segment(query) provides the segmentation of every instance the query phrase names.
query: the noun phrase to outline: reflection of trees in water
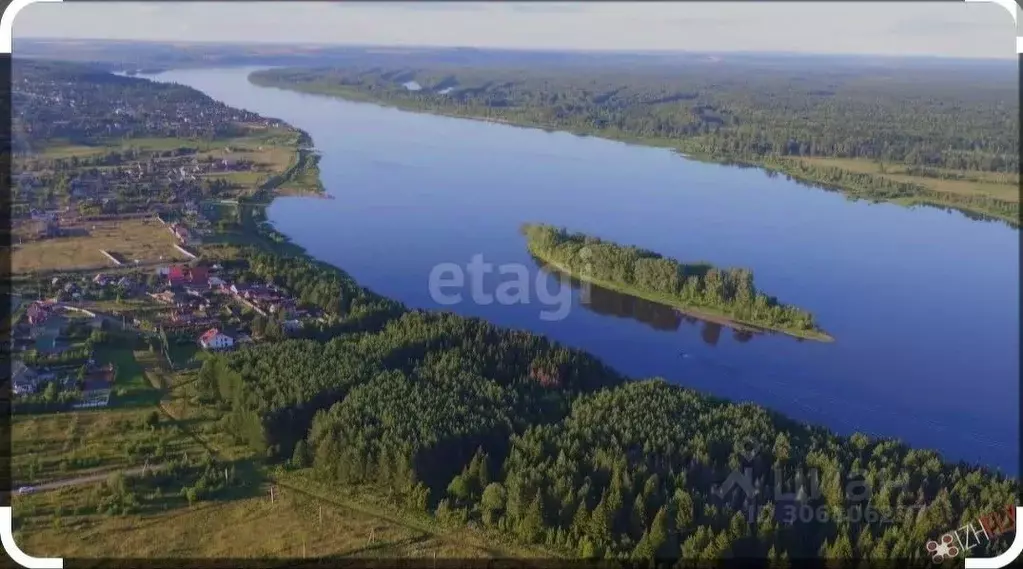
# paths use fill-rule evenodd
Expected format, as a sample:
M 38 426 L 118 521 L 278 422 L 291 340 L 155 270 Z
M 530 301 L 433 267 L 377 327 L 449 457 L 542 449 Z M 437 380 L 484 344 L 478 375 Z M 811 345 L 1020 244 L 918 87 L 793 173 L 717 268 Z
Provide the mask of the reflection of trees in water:
M 589 303 L 582 304 L 595 313 L 637 320 L 657 330 L 666 331 L 674 331 L 678 329 L 682 320 L 680 313 L 670 307 L 642 299 L 623 294 L 595 285 L 590 285 Z M 573 288 L 580 288 L 577 280 L 573 279 Z
M 622 293 L 592 284 L 588 284 L 590 290 L 588 302 L 579 303 L 596 314 L 636 320 L 656 330 L 669 332 L 678 330 L 683 322 L 696 326 L 702 326 L 701 335 L 703 341 L 709 345 L 714 346 L 720 341 L 723 325 L 704 321 L 682 313 L 672 307 Z M 556 276 L 563 281 L 567 278 L 573 288 L 579 290 L 584 285 L 579 279 L 568 276 L 554 268 L 548 266 L 541 260 L 534 256 L 532 260 L 549 273 Z M 749 331 L 732 329 L 733 337 L 737 342 L 746 343 L 756 335 Z
M 701 337 L 705 343 L 712 346 L 716 346 L 720 338 L 722 327 L 720 324 L 710 322 L 706 322 L 701 332 Z

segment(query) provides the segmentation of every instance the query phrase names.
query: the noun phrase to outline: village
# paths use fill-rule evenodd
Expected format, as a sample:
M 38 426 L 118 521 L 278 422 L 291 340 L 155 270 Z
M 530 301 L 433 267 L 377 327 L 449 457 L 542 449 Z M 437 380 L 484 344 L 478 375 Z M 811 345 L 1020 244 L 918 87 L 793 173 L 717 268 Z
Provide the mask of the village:
M 62 158 L 25 169 L 15 175 L 15 201 L 12 207 L 13 272 L 17 274 L 138 264 L 153 265 L 172 260 L 192 260 L 196 255 L 186 247 L 202 243 L 202 236 L 212 234 L 216 225 L 237 223 L 237 213 L 231 210 L 241 196 L 252 196 L 252 188 L 276 171 L 268 160 L 282 161 L 280 149 L 223 146 L 203 153 L 155 159 L 142 157 L 128 165 L 100 168 L 80 166 L 63 171 Z M 237 158 L 248 152 L 261 155 L 255 159 Z M 58 168 L 56 175 L 49 168 Z
M 135 92 L 134 80 L 119 78 L 93 84 L 83 91 L 79 83 L 43 64 L 18 71 L 15 76 L 17 107 L 14 120 L 18 143 L 12 163 L 12 191 L 10 196 L 12 272 L 16 275 L 58 274 L 63 271 L 127 266 L 154 267 L 177 261 L 193 261 L 197 255 L 188 247 L 202 243 L 202 236 L 239 224 L 238 202 L 266 203 L 270 186 L 286 184 L 292 175 L 309 166 L 302 153 L 296 151 L 304 134 L 277 121 L 226 106 L 195 91 L 170 84 L 147 85 L 144 91 Z
M 9 350 L 15 363 L 11 390 L 20 406 L 96 407 L 109 405 L 127 366 L 135 365 L 133 350 L 144 349 L 160 355 L 172 371 L 197 366 L 200 352 L 230 350 L 240 345 L 298 336 L 323 317 L 322 310 L 300 302 L 285 290 L 248 271 L 245 260 L 207 260 L 202 257 L 203 244 L 224 244 L 243 221 L 239 201 L 265 201 L 264 188 L 286 183 L 288 175 L 310 165 L 296 150 L 304 135 L 279 121 L 227 106 L 196 91 L 172 84 L 157 84 L 113 76 L 84 83 L 59 65 L 36 63 L 15 71 L 16 136 L 10 207 L 12 215 L 11 261 L 16 280 L 12 297 Z M 250 233 L 269 230 L 257 225 L 246 228 Z
M 226 268 L 218 264 L 173 264 L 126 274 L 98 273 L 57 277 L 37 283 L 38 300 L 22 300 L 15 310 L 10 347 L 14 364 L 12 376 L 12 393 L 23 402 L 72 404 L 73 409 L 108 405 L 117 371 L 116 364 L 97 356 L 97 348 L 105 343 L 132 341 L 146 344 L 166 358 L 171 369 L 189 368 L 199 363 L 195 356 L 200 351 L 226 351 L 247 343 L 276 340 L 301 335 L 307 324 L 324 321 L 322 310 L 302 305 L 281 288 L 270 283 L 253 282 L 244 270 Z

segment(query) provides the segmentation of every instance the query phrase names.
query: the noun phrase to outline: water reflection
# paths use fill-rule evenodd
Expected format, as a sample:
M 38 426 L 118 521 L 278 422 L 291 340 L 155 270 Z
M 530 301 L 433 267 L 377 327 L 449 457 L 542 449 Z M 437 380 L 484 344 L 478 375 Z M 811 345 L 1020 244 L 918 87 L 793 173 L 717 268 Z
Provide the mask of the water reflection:
M 601 315 L 622 318 L 626 318 L 640 322 L 655 330 L 667 332 L 677 331 L 683 323 L 694 326 L 702 326 L 701 337 L 706 345 L 715 346 L 719 343 L 724 325 L 714 322 L 705 321 L 680 312 L 673 307 L 614 291 L 591 283 L 588 299 L 580 296 L 580 305 L 590 311 Z M 579 290 L 582 286 L 582 282 L 548 265 L 533 255 L 533 262 L 544 271 L 570 283 L 573 289 Z M 734 329 L 729 327 L 736 342 L 745 343 L 751 340 L 757 334 L 751 330 Z

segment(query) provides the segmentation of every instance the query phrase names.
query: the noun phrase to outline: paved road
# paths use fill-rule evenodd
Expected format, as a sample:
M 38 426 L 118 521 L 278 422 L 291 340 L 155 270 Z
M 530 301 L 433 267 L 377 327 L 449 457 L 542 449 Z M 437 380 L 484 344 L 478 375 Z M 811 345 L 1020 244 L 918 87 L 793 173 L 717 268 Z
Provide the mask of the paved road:
M 142 474 L 143 470 L 156 471 L 162 469 L 166 465 L 152 465 L 147 467 L 138 467 L 121 470 L 112 470 L 70 479 L 55 481 L 32 486 L 32 493 L 55 490 L 66 487 L 96 483 L 104 481 L 113 473 L 119 473 L 125 476 L 133 476 Z M 19 491 L 15 488 L 15 492 Z

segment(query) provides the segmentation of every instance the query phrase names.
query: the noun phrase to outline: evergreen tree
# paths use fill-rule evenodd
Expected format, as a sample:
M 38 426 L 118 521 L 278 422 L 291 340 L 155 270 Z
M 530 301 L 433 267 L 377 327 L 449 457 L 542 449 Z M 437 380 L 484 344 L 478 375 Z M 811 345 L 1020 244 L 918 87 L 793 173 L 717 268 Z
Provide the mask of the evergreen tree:
M 520 520 L 517 527 L 517 533 L 522 540 L 528 543 L 532 543 L 538 540 L 543 533 L 545 525 L 544 520 L 542 498 L 538 491 L 526 511 L 524 516 Z

